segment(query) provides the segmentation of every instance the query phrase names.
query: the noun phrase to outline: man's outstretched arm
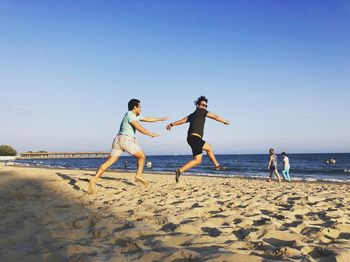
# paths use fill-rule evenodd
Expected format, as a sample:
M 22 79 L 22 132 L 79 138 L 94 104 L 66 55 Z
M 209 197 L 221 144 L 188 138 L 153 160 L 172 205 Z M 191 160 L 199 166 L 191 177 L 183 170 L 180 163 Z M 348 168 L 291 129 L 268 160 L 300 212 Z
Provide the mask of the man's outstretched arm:
M 145 135 L 146 135 L 150 136 L 154 138 L 154 137 L 158 137 L 160 135 L 156 133 L 153 133 L 149 131 L 146 129 L 136 121 L 133 121 L 129 123 L 131 124 L 131 125 L 137 129 L 135 130 L 137 130 L 141 133 Z
M 230 124 L 229 121 L 224 119 L 219 116 L 209 112 L 207 115 L 207 117 L 211 118 L 212 119 L 222 123 L 226 125 L 229 125 Z
M 171 123 L 166 126 L 166 129 L 170 131 L 173 126 L 181 125 L 187 123 L 188 119 L 188 117 L 186 117 L 182 119 Z
M 145 122 L 154 122 L 165 121 L 169 119 L 169 117 L 142 117 L 144 118 L 140 119 L 140 121 Z

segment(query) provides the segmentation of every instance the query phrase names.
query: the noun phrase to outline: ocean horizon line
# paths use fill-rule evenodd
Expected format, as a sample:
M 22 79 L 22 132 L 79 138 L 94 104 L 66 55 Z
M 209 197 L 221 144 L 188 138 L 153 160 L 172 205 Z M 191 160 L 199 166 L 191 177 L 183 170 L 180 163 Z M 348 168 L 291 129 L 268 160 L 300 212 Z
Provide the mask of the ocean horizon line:
M 111 152 L 109 151 L 29 151 L 27 152 L 19 152 L 18 157 L 20 154 L 35 153 L 68 153 L 66 154 L 73 153 L 82 153 L 80 154 L 87 153 L 93 153 L 108 154 Z M 304 155 L 317 154 L 350 154 L 350 150 L 349 152 L 287 152 L 288 155 L 301 155 L 306 154 Z M 154 154 L 145 152 L 147 156 L 192 156 L 192 154 L 183 153 L 174 153 Z M 270 153 L 215 153 L 215 155 L 267 155 Z M 124 155 L 127 156 L 129 155 Z

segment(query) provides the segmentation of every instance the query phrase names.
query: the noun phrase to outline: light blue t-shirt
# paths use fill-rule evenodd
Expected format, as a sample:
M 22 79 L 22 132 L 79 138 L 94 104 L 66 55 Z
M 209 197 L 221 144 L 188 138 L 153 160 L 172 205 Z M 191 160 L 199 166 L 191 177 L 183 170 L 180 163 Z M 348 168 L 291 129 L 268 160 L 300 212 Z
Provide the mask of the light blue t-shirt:
M 139 122 L 142 117 L 141 115 L 137 116 L 132 112 L 130 111 L 128 111 L 123 118 L 123 120 L 122 120 L 118 134 L 119 135 L 124 135 L 128 136 L 133 137 L 135 136 L 136 128 L 134 128 L 131 124 L 132 121 L 137 121 Z

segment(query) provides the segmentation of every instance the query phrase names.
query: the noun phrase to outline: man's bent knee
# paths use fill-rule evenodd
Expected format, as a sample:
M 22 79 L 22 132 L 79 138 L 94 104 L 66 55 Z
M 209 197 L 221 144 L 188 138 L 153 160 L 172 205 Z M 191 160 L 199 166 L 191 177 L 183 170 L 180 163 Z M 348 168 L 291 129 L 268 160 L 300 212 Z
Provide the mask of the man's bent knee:
M 205 150 L 207 154 L 213 153 L 213 151 L 210 147 L 210 149 L 203 149 Z
M 143 151 L 139 151 L 134 154 L 132 155 L 138 159 L 145 159 L 146 157 Z
M 208 154 L 208 152 L 212 152 L 212 147 L 207 143 L 206 142 L 203 146 L 203 150 L 205 150 Z
M 202 155 L 197 155 L 195 156 L 194 157 L 194 161 L 196 161 L 199 165 L 202 161 Z

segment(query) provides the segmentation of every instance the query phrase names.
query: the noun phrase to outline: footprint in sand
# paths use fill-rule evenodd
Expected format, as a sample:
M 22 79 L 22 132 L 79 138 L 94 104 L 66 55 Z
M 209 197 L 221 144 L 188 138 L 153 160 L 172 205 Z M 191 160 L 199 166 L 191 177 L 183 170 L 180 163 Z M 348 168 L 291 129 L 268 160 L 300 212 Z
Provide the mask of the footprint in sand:
M 174 223 L 170 223 L 163 225 L 160 229 L 161 231 L 168 232 L 172 232 L 180 225 L 172 224 Z
M 81 228 L 87 228 L 89 227 L 91 223 L 90 223 L 91 221 L 88 216 L 83 216 L 85 217 L 81 217 L 72 222 L 74 228 L 80 229 Z
M 202 206 L 198 203 L 196 203 L 192 205 L 191 208 L 197 208 L 204 207 Z
M 211 237 L 217 237 L 221 235 L 222 231 L 218 230 L 217 228 L 203 227 L 200 229 L 204 232 L 209 233 L 207 234 Z

